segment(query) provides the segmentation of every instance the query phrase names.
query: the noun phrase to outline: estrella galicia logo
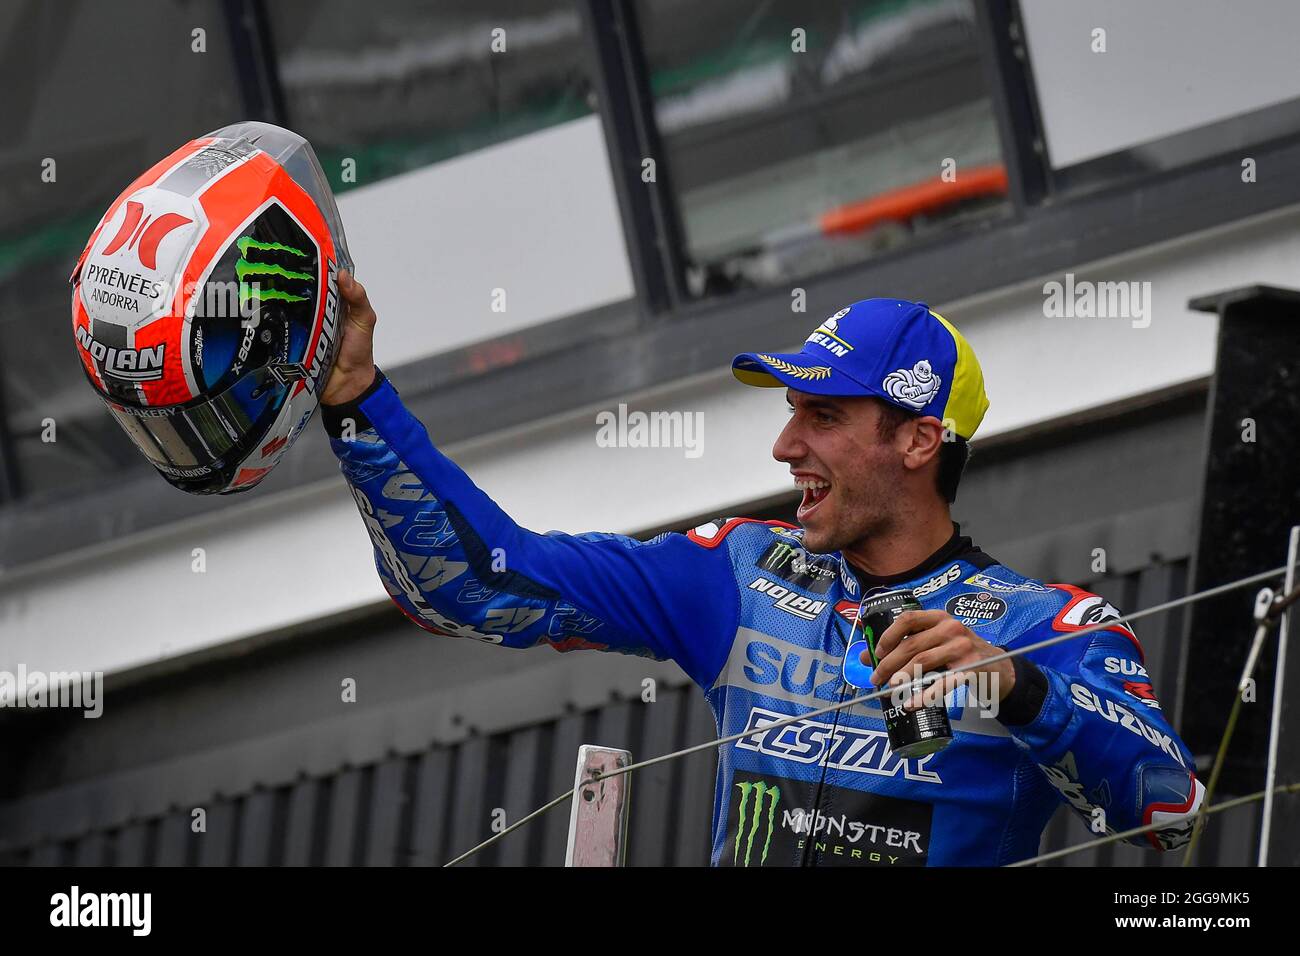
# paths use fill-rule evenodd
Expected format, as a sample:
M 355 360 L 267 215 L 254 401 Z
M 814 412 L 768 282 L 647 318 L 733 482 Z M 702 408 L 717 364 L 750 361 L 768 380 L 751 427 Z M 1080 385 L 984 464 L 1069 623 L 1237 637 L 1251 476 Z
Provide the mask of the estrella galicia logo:
M 973 593 L 969 592 L 957 595 L 948 600 L 945 606 L 947 612 L 962 623 L 969 627 L 995 622 L 1004 616 L 1008 609 L 1007 602 L 987 591 Z
M 776 826 L 776 811 L 781 799 L 781 791 L 779 787 L 762 780 L 734 782 L 734 787 L 740 791 L 738 810 L 738 824 L 735 831 L 732 863 L 736 866 L 764 865 L 767 860 Z M 759 854 L 755 854 L 756 837 L 759 845 Z M 741 856 L 742 841 L 744 845 L 743 863 Z
M 812 556 L 797 544 L 785 539 L 773 541 L 756 563 L 758 567 L 769 572 L 799 589 L 823 595 L 829 590 L 836 577 L 837 572 L 829 559 Z

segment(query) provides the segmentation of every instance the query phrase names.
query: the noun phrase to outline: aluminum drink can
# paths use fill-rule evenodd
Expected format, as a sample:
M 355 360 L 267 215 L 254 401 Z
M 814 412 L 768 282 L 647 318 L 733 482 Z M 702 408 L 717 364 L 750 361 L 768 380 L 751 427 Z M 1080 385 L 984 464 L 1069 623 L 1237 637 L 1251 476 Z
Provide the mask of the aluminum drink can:
M 886 696 L 880 701 L 891 749 L 897 756 L 904 758 L 922 757 L 943 750 L 952 740 L 952 733 L 945 706 L 929 706 L 909 712 Z M 922 606 L 911 590 L 901 589 L 867 596 L 860 605 L 858 619 L 869 648 L 873 666 L 879 665 L 876 655 L 876 642 L 900 614 L 908 610 L 921 610 Z

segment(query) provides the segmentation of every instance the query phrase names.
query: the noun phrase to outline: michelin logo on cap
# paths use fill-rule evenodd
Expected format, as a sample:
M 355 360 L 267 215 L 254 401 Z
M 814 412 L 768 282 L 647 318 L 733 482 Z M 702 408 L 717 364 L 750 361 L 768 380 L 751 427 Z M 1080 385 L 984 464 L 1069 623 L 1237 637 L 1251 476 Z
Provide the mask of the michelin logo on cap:
M 824 347 L 838 357 L 843 358 L 854 349 L 853 345 L 838 335 L 838 320 L 849 313 L 850 308 L 844 308 L 821 323 L 804 341 Z
M 923 359 L 914 364 L 911 370 L 899 369 L 886 376 L 882 383 L 882 389 L 894 400 L 916 410 L 922 410 L 938 393 L 942 383 L 941 377 L 934 373 L 928 360 Z

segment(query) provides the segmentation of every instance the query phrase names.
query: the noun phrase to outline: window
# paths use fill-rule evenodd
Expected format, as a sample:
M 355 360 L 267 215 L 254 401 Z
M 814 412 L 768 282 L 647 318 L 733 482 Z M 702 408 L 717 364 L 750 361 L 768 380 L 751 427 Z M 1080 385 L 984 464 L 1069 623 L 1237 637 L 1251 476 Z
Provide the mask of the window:
M 1202 0 L 1191 5 L 1180 0 L 1146 0 L 1142 3 L 1097 0 L 1087 5 L 1021 0 L 1021 13 L 1048 158 L 1058 188 L 1123 175 L 1158 172 L 1300 131 L 1300 72 L 1295 69 L 1294 38 L 1300 29 L 1300 5 L 1284 2 L 1262 3 L 1246 17 L 1241 6 L 1224 0 Z
M 434 4 L 413 0 L 386 0 L 382 3 L 358 4 L 353 0 L 278 0 L 267 5 L 289 123 L 311 141 L 336 192 L 367 183 L 591 113 L 588 70 L 580 16 L 572 0 L 447 0 Z M 344 174 L 349 159 L 355 163 L 355 177 Z
M 696 2 L 689 0 L 639 0 L 637 10 L 657 119 L 684 233 L 687 289 L 696 296 L 724 293 L 737 288 L 776 285 L 863 259 L 1010 209 L 996 126 L 978 55 L 973 10 L 969 0 L 847 0 L 810 4 L 796 0 Z
M 5 91 L 6 147 L 0 154 L 0 377 L 6 426 L 16 454 L 20 487 L 30 496 L 50 499 L 71 486 L 115 479 L 122 470 L 148 471 L 148 466 L 87 385 L 72 341 L 67 278 L 77 257 L 106 206 L 135 176 L 189 139 L 243 117 L 226 23 L 219 0 L 159 3 L 154 0 L 52 3 L 37 0 L 6 3 L 0 16 L 0 83 Z M 54 441 L 45 441 L 47 419 L 54 423 Z

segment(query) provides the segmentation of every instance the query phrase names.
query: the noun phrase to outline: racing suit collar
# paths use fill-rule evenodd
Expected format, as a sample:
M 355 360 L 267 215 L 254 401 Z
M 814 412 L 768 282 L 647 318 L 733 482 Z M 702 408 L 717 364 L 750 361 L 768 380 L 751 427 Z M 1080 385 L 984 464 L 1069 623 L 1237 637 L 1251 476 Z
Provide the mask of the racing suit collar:
M 884 576 L 870 574 L 844 559 L 845 563 L 863 587 L 864 593 L 876 589 L 900 584 L 923 576 L 944 565 L 960 558 L 979 565 L 988 560 L 970 538 L 961 534 L 960 525 L 953 521 L 953 533 L 946 543 L 914 567 L 896 574 Z

